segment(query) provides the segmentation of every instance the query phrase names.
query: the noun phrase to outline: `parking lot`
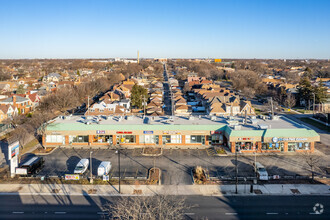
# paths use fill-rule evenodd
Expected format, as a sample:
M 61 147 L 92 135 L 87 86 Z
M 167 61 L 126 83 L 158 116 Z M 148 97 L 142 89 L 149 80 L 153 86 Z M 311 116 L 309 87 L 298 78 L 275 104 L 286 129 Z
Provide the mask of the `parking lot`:
M 235 156 L 230 156 L 220 157 L 205 149 L 201 150 L 181 150 L 171 149 L 163 151 L 163 155 L 156 157 L 141 156 L 142 148 L 131 150 L 121 150 L 120 158 L 121 177 L 126 178 L 133 178 L 138 179 L 147 177 L 147 171 L 154 166 L 162 169 L 162 184 L 168 185 L 187 184 L 192 184 L 191 173 L 191 169 L 196 166 L 201 166 L 209 171 L 211 177 L 230 178 L 235 177 Z M 81 158 L 90 158 L 90 149 L 73 149 L 59 148 L 49 155 L 44 156 L 45 162 L 45 166 L 39 175 L 56 176 L 61 176 L 73 173 L 75 166 Z M 306 162 L 301 156 L 295 155 L 281 156 L 283 155 L 272 155 L 256 156 L 257 161 L 263 164 L 270 175 L 290 176 L 301 175 L 310 175 Z M 93 149 L 92 158 L 93 175 L 97 175 L 97 168 L 102 161 L 110 161 L 112 165 L 110 176 L 115 178 L 119 176 L 118 155 L 115 150 L 97 149 Z M 254 156 L 238 155 L 238 177 L 254 177 L 254 167 L 253 169 Z M 329 161 L 324 159 L 321 166 L 329 166 Z M 32 154 L 23 159 L 22 162 L 32 156 Z M 84 174 L 89 175 L 89 171 Z

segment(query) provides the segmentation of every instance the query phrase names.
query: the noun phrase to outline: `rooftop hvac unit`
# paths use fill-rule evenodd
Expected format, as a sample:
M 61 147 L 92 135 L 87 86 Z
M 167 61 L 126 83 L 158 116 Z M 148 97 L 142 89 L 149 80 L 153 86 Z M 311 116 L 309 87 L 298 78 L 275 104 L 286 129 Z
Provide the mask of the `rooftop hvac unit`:
M 274 120 L 279 120 L 279 116 L 272 116 L 271 119 Z
M 241 130 L 242 126 L 240 125 L 234 125 L 233 129 L 234 127 L 234 130 Z
M 230 125 L 228 126 L 232 126 L 239 125 L 239 121 L 235 120 L 229 120 L 226 122 Z
M 251 124 L 256 125 L 258 122 L 258 120 L 256 119 L 250 119 L 251 123 Z
M 268 125 L 259 125 L 259 129 L 265 130 L 263 129 L 268 129 Z

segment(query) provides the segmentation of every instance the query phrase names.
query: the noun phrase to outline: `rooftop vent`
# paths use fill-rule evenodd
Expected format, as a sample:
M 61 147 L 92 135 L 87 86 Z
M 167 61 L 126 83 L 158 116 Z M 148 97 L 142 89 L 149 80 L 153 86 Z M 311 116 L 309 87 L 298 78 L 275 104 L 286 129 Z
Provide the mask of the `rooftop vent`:
M 259 125 L 259 129 L 265 130 L 263 129 L 268 129 L 268 125 Z
M 242 126 L 240 125 L 234 125 L 233 129 L 234 127 L 234 130 L 241 130 Z
M 228 126 L 234 126 L 239 125 L 239 121 L 235 120 L 229 120 L 226 122 L 230 125 Z

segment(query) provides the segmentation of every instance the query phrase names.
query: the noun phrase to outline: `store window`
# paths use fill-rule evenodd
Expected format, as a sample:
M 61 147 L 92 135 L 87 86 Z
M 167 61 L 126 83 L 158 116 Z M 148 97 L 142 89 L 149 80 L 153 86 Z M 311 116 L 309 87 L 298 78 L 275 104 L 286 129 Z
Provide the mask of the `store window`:
M 284 146 L 284 143 L 282 142 L 278 142 L 276 143 L 262 143 L 262 150 L 282 150 Z
M 169 135 L 164 135 L 163 134 L 162 139 L 163 144 L 170 143 L 171 143 L 171 136 Z
M 241 150 L 253 150 L 253 143 L 251 142 L 236 142 L 235 145 L 236 149 Z
M 205 136 L 203 135 L 186 135 L 186 143 L 200 143 L 205 144 Z
M 288 151 L 301 150 L 309 150 L 310 148 L 310 143 L 308 142 L 289 142 L 288 145 Z
M 88 136 L 81 136 L 77 135 L 79 136 L 69 136 L 69 141 L 70 145 L 72 143 L 88 143 Z
M 112 135 L 93 135 L 93 142 L 96 143 L 108 143 L 112 144 Z
M 136 143 L 136 140 L 135 135 L 121 135 L 117 136 L 117 138 L 120 142 L 121 143 Z
M 223 144 L 223 135 L 215 134 L 216 135 L 212 135 L 211 138 L 212 144 Z
M 298 148 L 298 143 L 296 142 L 288 142 L 288 150 L 289 152 L 292 151 L 296 151 L 294 150 Z
M 163 140 L 163 144 L 170 143 L 176 144 L 177 143 L 182 143 L 182 136 L 180 135 L 163 135 L 162 140 Z
M 159 136 L 157 135 L 140 135 L 139 140 L 140 143 L 145 144 L 159 144 Z
M 65 137 L 61 135 L 46 135 L 46 142 L 49 143 L 64 143 L 65 139 Z

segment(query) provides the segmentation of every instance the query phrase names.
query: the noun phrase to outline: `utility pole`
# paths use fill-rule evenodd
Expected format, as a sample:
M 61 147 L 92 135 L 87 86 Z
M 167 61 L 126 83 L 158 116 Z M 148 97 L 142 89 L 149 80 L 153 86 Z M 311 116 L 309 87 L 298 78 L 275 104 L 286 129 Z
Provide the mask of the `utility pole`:
M 89 97 L 88 95 L 88 99 L 87 110 L 87 116 L 89 116 Z
M 118 160 L 119 174 L 119 190 L 118 191 L 120 195 L 121 193 L 121 183 L 120 185 L 121 181 L 121 177 L 120 164 L 120 147 L 121 146 L 117 145 L 117 152 L 116 152 L 118 155 Z
M 271 101 L 271 105 L 272 113 L 272 120 L 274 116 L 273 104 L 272 97 L 270 97 Z
M 314 97 L 313 102 L 313 117 L 315 114 L 315 93 L 313 93 L 313 99 Z
M 254 152 L 254 166 L 255 178 L 257 176 L 256 165 L 256 152 Z
M 93 180 L 92 169 L 92 155 L 93 151 L 90 151 L 90 183 L 93 184 Z
M 236 176 L 235 193 L 238 194 L 238 173 L 237 158 L 237 148 L 235 145 L 235 159 L 236 163 L 235 161 Z
M 145 116 L 145 95 L 143 95 L 143 99 L 144 113 L 144 118 Z

